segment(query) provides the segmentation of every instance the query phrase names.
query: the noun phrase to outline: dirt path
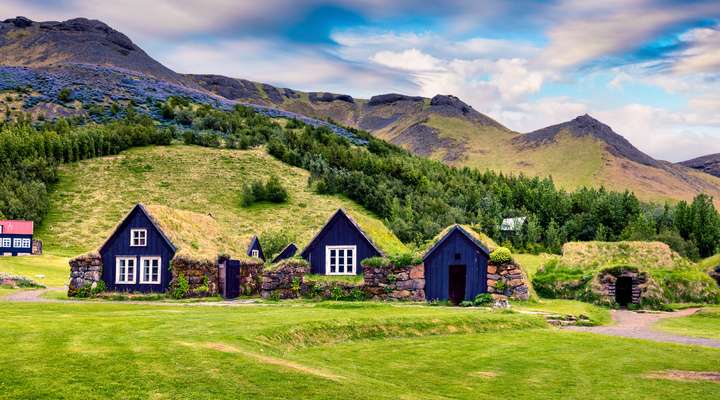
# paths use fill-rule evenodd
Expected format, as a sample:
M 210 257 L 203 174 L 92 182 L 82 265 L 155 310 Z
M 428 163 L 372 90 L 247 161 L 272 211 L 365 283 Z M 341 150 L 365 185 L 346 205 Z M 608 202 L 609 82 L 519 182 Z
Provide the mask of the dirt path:
M 0 301 L 25 302 L 53 302 L 58 300 L 43 298 L 42 295 L 48 292 L 53 291 L 61 291 L 66 290 L 63 288 L 43 288 L 45 289 L 40 289 L 24 290 L 20 289 L 15 292 L 0 298 Z
M 654 341 L 693 345 L 699 345 L 720 348 L 720 341 L 712 339 L 690 337 L 661 332 L 652 329 L 652 325 L 660 320 L 668 318 L 676 318 L 688 316 L 693 314 L 699 310 L 699 308 L 692 308 L 674 312 L 640 313 L 624 310 L 612 310 L 613 325 L 589 327 L 579 327 L 575 326 L 563 328 L 569 330 L 583 332 L 588 332 L 607 335 L 650 340 Z

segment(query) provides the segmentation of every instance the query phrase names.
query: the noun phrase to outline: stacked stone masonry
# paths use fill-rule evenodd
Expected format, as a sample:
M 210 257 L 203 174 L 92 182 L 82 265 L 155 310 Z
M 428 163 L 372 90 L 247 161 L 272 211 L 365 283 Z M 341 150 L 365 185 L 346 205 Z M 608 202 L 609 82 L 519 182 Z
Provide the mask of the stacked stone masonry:
M 175 256 L 172 261 L 172 280 L 170 286 L 174 287 L 177 283 L 179 276 L 182 275 L 187 279 L 189 286 L 189 296 L 212 296 L 218 294 L 219 286 L 219 276 L 217 263 L 209 260 L 198 260 L 187 257 L 179 256 Z M 204 289 L 204 282 L 207 282 L 207 291 L 197 289 Z
M 519 266 L 512 261 L 508 263 L 497 265 L 492 263 L 487 266 L 487 288 L 489 293 L 491 293 L 496 300 L 506 300 L 510 298 L 518 300 L 529 300 L 529 289 L 528 280 Z
M 82 255 L 70 260 L 70 280 L 69 284 L 68 295 L 72 296 L 80 289 L 87 286 L 88 287 L 95 288 L 97 284 L 102 278 L 102 270 L 103 266 L 101 256 L 97 253 L 90 253 L 88 254 Z
M 407 266 L 397 266 L 390 264 L 391 265 L 377 267 L 363 266 L 364 274 L 364 290 L 368 298 L 379 300 L 400 300 L 425 301 L 425 286 L 424 265 L 422 264 Z

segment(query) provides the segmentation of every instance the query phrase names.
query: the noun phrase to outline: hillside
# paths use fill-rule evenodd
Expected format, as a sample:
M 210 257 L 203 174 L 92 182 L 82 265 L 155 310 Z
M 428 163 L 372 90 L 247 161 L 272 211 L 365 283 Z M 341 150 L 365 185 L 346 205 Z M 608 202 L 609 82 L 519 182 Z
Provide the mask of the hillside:
M 116 225 L 137 202 L 155 205 L 157 209 L 164 210 L 163 206 L 179 210 L 182 215 L 198 215 L 200 219 L 213 220 L 202 229 L 216 229 L 237 240 L 230 241 L 220 250 L 235 254 L 244 250 L 244 245 L 252 235 L 280 231 L 288 233 L 300 247 L 305 245 L 338 207 L 348 209 L 362 226 L 389 238 L 388 246 L 404 251 L 404 247 L 381 222 L 352 201 L 336 196 L 316 195 L 307 188 L 308 173 L 275 160 L 262 150 L 221 150 L 193 146 L 175 145 L 163 147 L 148 147 L 133 149 L 116 156 L 105 157 L 64 165 L 61 170 L 60 181 L 51 196 L 50 213 L 38 230 L 37 236 L 44 241 L 46 251 L 67 254 L 76 254 L 92 250 L 99 246 Z M 257 204 L 247 208 L 240 207 L 241 186 L 254 179 L 266 179 L 269 170 L 274 172 L 292 195 L 286 204 Z M 205 239 L 203 230 L 195 232 L 198 247 Z
M 689 160 L 678 163 L 680 165 L 698 170 L 717 177 L 720 177 L 720 153 L 698 157 L 690 160 Z
M 0 23 L 0 64 L 7 66 L 0 71 L 0 91 L 24 88 L 20 95 L 6 102 L 12 109 L 28 111 L 37 116 L 87 115 L 97 119 L 91 110 L 93 104 L 133 103 L 142 108 L 149 108 L 148 99 L 163 101 L 169 96 L 182 96 L 228 109 L 238 102 L 249 104 L 265 114 L 301 119 L 310 124 L 329 126 L 339 134 L 352 138 L 352 133 L 324 121 L 329 119 L 341 125 L 367 130 L 380 138 L 403 147 L 416 154 L 457 166 L 466 166 L 540 177 L 552 176 L 558 186 L 570 190 L 583 186 L 604 186 L 614 190 L 632 190 L 642 199 L 655 201 L 689 199 L 699 193 L 707 193 L 720 200 L 720 179 L 705 173 L 706 167 L 693 168 L 656 160 L 643 153 L 609 127 L 587 115 L 523 135 L 513 131 L 452 95 L 437 95 L 431 98 L 393 94 L 385 94 L 358 100 L 349 95 L 320 92 L 302 92 L 261 83 L 215 75 L 183 75 L 170 70 L 153 59 L 124 35 L 99 21 L 79 18 L 61 22 L 33 22 L 21 16 Z M 57 100 L 64 88 L 71 89 L 70 102 Z

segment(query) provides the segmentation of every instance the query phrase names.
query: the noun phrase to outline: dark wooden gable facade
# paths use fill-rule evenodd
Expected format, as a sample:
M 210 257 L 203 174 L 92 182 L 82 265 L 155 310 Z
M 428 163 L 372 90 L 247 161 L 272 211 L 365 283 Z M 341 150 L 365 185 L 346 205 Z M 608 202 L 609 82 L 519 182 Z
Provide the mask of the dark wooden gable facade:
M 170 262 L 176 253 L 176 248 L 142 205 L 138 204 L 131 211 L 111 235 L 99 250 L 103 263 L 103 270 L 102 279 L 106 284 L 109 291 L 165 292 L 171 282 Z
M 253 237 L 247 251 L 247 255 L 251 257 L 255 257 L 259 258 L 264 261 L 265 260 L 265 256 L 263 251 L 258 237 L 257 236 L 253 236 Z
M 302 252 L 300 256 L 309 262 L 312 274 L 349 275 L 353 269 L 355 274 L 362 274 L 362 268 L 360 263 L 363 259 L 382 255 L 382 253 L 365 234 L 354 220 L 347 215 L 343 210 L 339 209 L 328 221 L 321 230 Z
M 295 243 L 291 243 L 285 247 L 272 261 L 272 263 L 276 263 L 285 259 L 287 259 L 293 257 L 296 253 L 298 249 Z
M 487 268 L 489 257 L 488 250 L 476 239 L 461 226 L 455 225 L 427 251 L 424 257 L 425 275 L 426 284 L 425 288 L 427 300 L 450 300 L 455 302 L 463 300 L 472 300 L 476 295 L 487 292 Z

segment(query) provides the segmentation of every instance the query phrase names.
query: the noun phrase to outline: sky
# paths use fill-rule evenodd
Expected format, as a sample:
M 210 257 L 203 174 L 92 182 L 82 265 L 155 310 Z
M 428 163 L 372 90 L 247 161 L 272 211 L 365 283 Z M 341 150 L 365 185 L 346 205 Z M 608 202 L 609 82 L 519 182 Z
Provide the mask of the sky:
M 115 1 L 47 0 L 1 0 L 0 7 L 4 19 L 20 15 L 36 20 L 62 20 L 81 16 L 102 21 L 125 34 L 157 60 L 181 73 L 214 73 L 308 91 L 328 91 L 363 98 L 391 92 L 431 97 L 437 94 L 452 94 L 517 132 L 528 132 L 587 113 L 606 123 L 645 152 L 657 158 L 678 161 L 720 151 L 720 1 L 628 0 L 485 1 L 335 0 L 137 0 Z

